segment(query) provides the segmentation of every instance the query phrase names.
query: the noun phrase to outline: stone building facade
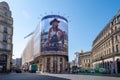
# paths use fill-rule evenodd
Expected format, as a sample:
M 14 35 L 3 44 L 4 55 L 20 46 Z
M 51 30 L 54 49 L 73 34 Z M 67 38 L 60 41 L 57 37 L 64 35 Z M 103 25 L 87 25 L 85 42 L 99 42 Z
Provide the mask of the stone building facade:
M 94 68 L 98 68 L 103 67 L 101 68 L 106 68 L 108 73 L 120 73 L 120 10 L 110 21 L 100 33 L 96 38 L 94 41 L 92 47 L 93 45 L 92 52 L 93 66 Z
M 12 41 L 13 31 L 13 19 L 11 15 L 11 12 L 9 6 L 6 2 L 2 1 L 4 2 L 0 2 L 0 70 L 3 71 L 7 71 L 11 69 L 12 59 L 13 45 Z
M 86 70 L 92 67 L 91 63 L 92 64 L 91 52 L 89 51 L 87 52 L 83 52 L 79 53 L 79 59 L 78 57 L 79 61 L 78 59 L 80 67 L 86 69 Z
M 47 55 L 43 56 L 44 55 L 40 56 L 33 61 L 38 65 L 39 65 L 38 70 L 38 71 L 52 73 L 57 73 L 62 72 L 66 70 L 68 66 L 68 58 L 64 56 L 58 55 Z

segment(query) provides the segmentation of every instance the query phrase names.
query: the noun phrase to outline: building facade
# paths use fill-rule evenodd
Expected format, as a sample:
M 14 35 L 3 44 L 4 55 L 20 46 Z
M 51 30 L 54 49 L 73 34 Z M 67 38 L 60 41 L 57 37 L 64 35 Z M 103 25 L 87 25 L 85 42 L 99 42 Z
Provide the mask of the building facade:
M 83 52 L 79 53 L 79 57 L 78 60 L 79 58 L 79 63 L 80 67 L 86 69 L 86 70 L 91 68 L 92 67 L 91 63 L 92 64 L 91 52 L 89 51 L 87 52 Z
M 15 58 L 17 59 L 12 59 L 12 71 L 15 71 L 17 69 L 21 69 L 22 67 L 22 58 Z
M 19 69 L 21 69 L 22 63 L 22 59 L 20 58 L 16 58 L 16 67 Z
M 93 43 L 92 54 L 93 67 L 96 68 L 106 68 L 108 73 L 120 73 L 120 10 L 110 21 L 100 33 L 96 38 Z
M 38 68 L 38 71 L 44 72 L 48 72 L 55 73 L 62 72 L 66 70 L 68 66 L 68 23 L 67 19 L 59 15 L 46 15 L 48 16 L 44 16 L 39 23 L 32 36 L 34 36 L 33 44 L 31 50 L 32 48 L 34 49 L 33 52 L 33 58 L 34 58 L 31 63 L 28 61 L 26 61 L 27 62 L 31 64 L 32 66 L 32 64 L 36 64 Z M 23 65 L 25 62 L 25 59 L 26 57 L 23 55 L 30 55 L 28 54 L 32 52 L 28 48 L 29 46 L 29 45 L 25 48 L 24 52 L 23 53 L 22 61 L 23 59 Z M 25 51 L 27 48 L 28 50 L 29 51 L 30 51 L 29 53 Z
M 0 2 L 0 71 L 9 71 L 11 69 L 12 59 L 13 45 L 12 41 L 13 31 L 13 19 L 11 15 L 11 12 L 9 6 L 6 2 L 2 1 L 4 2 Z
M 29 69 L 29 65 L 33 62 L 34 58 L 34 39 L 33 35 L 32 35 L 24 50 L 22 56 L 22 67 L 24 70 L 28 70 Z

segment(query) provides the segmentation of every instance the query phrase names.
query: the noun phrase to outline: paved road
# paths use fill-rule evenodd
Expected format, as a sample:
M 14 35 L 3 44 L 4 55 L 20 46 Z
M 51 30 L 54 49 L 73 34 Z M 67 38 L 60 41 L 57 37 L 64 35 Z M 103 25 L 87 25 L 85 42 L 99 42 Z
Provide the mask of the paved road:
M 0 74 L 0 80 L 120 80 L 120 77 L 116 77 L 104 76 L 98 76 L 88 75 L 84 75 L 70 74 L 49 74 L 45 73 L 47 74 L 43 73 L 45 74 L 35 73 L 11 73 L 9 74 Z
M 41 76 L 41 74 L 31 73 L 11 73 L 7 74 L 0 74 L 0 80 L 71 80 L 69 79 L 61 78 L 53 76 L 46 75 L 42 74 Z

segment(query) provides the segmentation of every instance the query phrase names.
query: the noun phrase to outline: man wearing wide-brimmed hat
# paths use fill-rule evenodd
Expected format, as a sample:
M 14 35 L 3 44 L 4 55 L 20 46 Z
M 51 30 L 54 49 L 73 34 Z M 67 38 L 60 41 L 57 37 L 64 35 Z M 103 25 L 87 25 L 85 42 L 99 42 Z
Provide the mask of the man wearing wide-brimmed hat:
M 51 28 L 49 29 L 48 36 L 48 43 L 49 45 L 53 45 L 55 51 L 56 50 L 57 52 L 58 48 L 58 43 L 61 39 L 62 34 L 63 36 L 63 31 L 62 30 L 58 28 L 58 24 L 60 21 L 59 22 L 56 18 L 54 19 L 50 22 Z

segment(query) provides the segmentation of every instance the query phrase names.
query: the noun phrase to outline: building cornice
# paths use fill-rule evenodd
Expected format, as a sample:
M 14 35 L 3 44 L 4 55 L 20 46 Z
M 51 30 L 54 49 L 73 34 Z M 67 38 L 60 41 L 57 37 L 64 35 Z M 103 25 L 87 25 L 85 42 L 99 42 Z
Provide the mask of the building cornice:
M 110 24 L 114 22 L 114 20 L 118 17 L 120 17 L 120 9 L 117 13 L 108 23 L 102 30 L 98 35 L 93 42 L 92 46 L 93 44 L 93 47 L 98 40 L 97 39 L 104 31 L 105 30 L 108 28 L 111 28 Z M 120 23 L 120 20 L 119 22 L 112 25 L 113 26 L 114 26 L 119 23 Z
M 120 32 L 120 29 L 116 29 L 118 30 L 112 32 L 112 33 L 102 40 L 97 44 L 94 46 L 92 50 L 93 50 L 98 47 L 102 44 L 104 44 L 104 42 L 111 38 L 112 38 L 112 36 L 119 32 Z M 116 26 L 118 24 L 117 22 Z M 119 21 L 119 23 L 120 23 L 120 22 Z

